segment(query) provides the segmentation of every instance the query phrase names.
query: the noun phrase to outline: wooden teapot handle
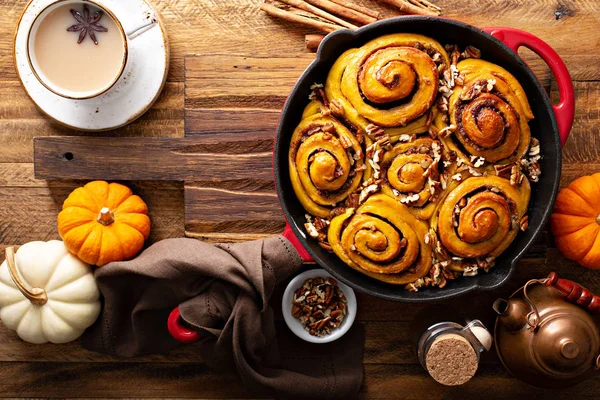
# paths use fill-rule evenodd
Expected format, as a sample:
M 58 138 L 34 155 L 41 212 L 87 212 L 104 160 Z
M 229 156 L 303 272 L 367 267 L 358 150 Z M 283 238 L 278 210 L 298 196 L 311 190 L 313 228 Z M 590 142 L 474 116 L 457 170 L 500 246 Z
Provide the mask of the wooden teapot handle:
M 565 279 L 559 278 L 555 272 L 551 272 L 548 276 L 544 283 L 546 287 L 553 287 L 563 294 L 569 302 L 576 304 L 586 309 L 590 312 L 597 314 L 600 314 L 600 297 L 595 295 L 588 290 L 571 281 Z

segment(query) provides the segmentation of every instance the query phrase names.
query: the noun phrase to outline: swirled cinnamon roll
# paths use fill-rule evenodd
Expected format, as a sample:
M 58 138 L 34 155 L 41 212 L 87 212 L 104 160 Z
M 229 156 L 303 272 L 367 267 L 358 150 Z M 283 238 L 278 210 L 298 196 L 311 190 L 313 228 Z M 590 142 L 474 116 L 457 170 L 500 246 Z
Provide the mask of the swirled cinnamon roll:
M 293 133 L 289 153 L 289 163 L 291 182 L 297 197 L 308 212 L 315 216 L 326 218 L 337 203 L 342 202 L 360 186 L 363 173 L 366 167 L 364 163 L 364 154 L 356 137 L 342 124 L 334 118 L 323 116 L 317 113 L 301 121 Z
M 426 220 L 432 216 L 441 186 L 439 179 L 439 163 L 441 155 L 441 147 L 438 141 L 427 138 L 415 140 L 409 143 L 397 143 L 390 151 L 386 151 L 380 164 L 383 177 L 382 192 L 408 206 L 411 213 L 419 219 Z
M 530 197 L 530 188 L 529 181 L 524 177 L 518 182 L 512 182 L 508 179 L 496 176 L 484 176 L 480 177 L 470 177 L 459 183 L 455 181 L 446 197 L 442 200 L 436 215 L 432 220 L 431 226 L 437 233 L 441 246 L 437 246 L 437 257 L 442 260 L 452 258 L 454 268 L 462 269 L 470 263 L 460 262 L 464 259 L 480 260 L 498 257 L 512 242 L 521 227 L 521 221 L 526 213 Z
M 368 43 L 358 49 L 349 50 L 340 57 L 330 71 L 325 88 L 328 98 L 337 100 L 346 117 L 353 123 L 362 128 L 369 122 L 385 127 L 404 127 L 426 114 L 437 97 L 438 89 L 438 80 L 440 72 L 450 67 L 450 62 L 445 49 L 436 41 L 423 35 L 411 34 L 394 34 L 383 36 Z M 424 119 L 417 122 L 422 125 Z
M 506 70 L 492 63 L 477 59 L 468 59 L 460 62 L 456 66 L 462 85 L 457 84 L 449 101 L 449 112 L 450 126 L 446 128 L 436 120 L 436 125 L 441 132 L 445 131 L 451 135 L 440 135 L 446 147 L 456 152 L 467 160 L 480 157 L 491 163 L 506 164 L 515 162 L 524 156 L 530 144 L 530 130 L 528 122 L 534 117 L 523 89 L 516 79 Z
M 328 232 L 328 240 L 334 253 L 351 267 L 376 279 L 395 284 L 407 284 L 423 277 L 428 274 L 432 260 L 432 249 L 423 242 L 427 229 L 427 223 L 418 220 L 409 212 L 407 208 L 395 200 L 383 194 L 376 194 L 356 209 L 349 208 L 345 213 L 334 218 L 331 222 Z

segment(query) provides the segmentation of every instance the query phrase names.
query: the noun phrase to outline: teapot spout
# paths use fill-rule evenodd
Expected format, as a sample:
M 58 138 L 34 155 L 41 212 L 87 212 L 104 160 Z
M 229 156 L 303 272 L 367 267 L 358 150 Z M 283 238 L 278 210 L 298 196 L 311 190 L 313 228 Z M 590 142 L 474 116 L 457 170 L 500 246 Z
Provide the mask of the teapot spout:
M 502 299 L 497 299 L 493 304 L 493 309 L 498 315 L 498 321 L 510 331 L 515 332 L 520 330 L 527 326 L 527 314 L 531 311 L 529 306 L 522 300 L 513 298 L 508 300 Z
M 504 299 L 500 298 L 494 301 L 493 306 L 492 306 L 495 312 L 500 316 L 504 315 L 506 312 L 508 308 L 508 301 Z

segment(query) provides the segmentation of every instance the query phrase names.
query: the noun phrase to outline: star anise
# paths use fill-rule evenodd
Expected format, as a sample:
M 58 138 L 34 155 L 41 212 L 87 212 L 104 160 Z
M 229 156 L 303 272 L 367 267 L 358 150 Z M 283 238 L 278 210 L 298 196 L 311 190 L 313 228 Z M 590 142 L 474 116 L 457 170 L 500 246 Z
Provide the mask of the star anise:
M 93 42 L 98 46 L 98 42 L 94 32 L 106 32 L 109 30 L 98 23 L 103 15 L 103 11 L 99 10 L 91 14 L 87 5 L 84 5 L 83 10 L 83 14 L 73 9 L 70 10 L 74 18 L 77 20 L 78 24 L 71 26 L 66 30 L 70 32 L 80 32 L 78 43 L 79 44 L 85 39 L 88 34 Z

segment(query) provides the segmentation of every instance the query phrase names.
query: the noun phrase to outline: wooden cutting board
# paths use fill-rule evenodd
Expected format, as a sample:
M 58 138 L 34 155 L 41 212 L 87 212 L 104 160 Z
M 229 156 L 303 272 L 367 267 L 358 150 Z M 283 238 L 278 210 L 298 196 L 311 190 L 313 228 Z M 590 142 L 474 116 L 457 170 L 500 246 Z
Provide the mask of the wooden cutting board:
M 274 187 L 272 167 L 272 147 L 280 112 L 290 91 L 301 74 L 314 58 L 312 54 L 280 58 L 226 54 L 204 54 L 185 57 L 185 138 L 121 138 L 94 136 L 72 137 L 39 137 L 34 140 L 35 178 L 49 180 L 76 179 L 184 181 L 185 195 L 185 231 L 187 236 L 216 241 L 251 240 L 281 233 L 286 225 Z

